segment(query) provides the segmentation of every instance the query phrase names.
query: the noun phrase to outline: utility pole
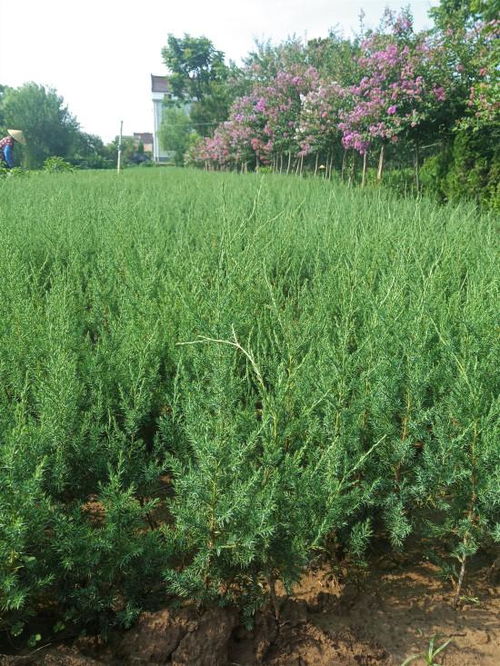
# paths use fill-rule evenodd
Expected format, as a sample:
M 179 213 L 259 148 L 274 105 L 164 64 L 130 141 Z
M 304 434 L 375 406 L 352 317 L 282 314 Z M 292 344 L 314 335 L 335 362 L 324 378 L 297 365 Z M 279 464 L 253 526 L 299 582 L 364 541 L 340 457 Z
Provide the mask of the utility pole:
M 117 172 L 119 175 L 121 168 L 121 159 L 122 141 L 123 123 L 123 119 L 120 123 L 120 130 L 118 146 L 117 165 Z

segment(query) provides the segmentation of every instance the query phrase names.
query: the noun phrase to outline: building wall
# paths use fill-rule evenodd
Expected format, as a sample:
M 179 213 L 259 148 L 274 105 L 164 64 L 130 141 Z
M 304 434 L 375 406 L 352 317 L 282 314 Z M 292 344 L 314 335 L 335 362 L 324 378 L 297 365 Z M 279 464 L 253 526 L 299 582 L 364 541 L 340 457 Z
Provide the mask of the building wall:
M 169 87 L 167 77 L 151 75 L 152 81 L 152 93 L 153 107 L 154 125 L 153 140 L 154 144 L 153 149 L 153 161 L 160 162 L 171 161 L 175 154 L 171 151 L 166 151 L 161 148 L 159 137 L 159 133 L 165 108 L 163 103 L 166 96 L 172 96 L 169 92 Z M 182 107 L 185 113 L 189 114 L 191 104 L 184 104 Z
M 159 130 L 161 125 L 163 110 L 163 101 L 165 94 L 152 92 L 153 102 L 154 126 L 153 139 L 153 161 L 158 162 L 166 161 L 170 158 L 170 153 L 162 149 L 159 140 Z

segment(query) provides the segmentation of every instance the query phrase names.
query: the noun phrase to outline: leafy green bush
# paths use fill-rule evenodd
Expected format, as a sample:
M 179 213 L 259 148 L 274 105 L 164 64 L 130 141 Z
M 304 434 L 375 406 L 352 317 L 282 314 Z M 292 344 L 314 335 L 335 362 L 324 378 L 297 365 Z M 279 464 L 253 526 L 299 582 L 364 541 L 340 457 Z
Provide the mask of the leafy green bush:
M 487 208 L 500 209 L 500 141 L 500 133 L 497 127 L 493 126 L 483 129 L 465 128 L 458 130 L 451 145 L 439 154 L 429 158 L 424 162 L 421 172 L 421 179 L 425 191 L 437 196 L 441 201 L 467 199 L 475 201 Z
M 395 199 L 383 188 L 352 189 L 322 179 L 195 172 L 185 169 L 135 169 L 122 174 L 86 172 L 71 177 L 42 173 L 25 181 L 2 178 L 0 268 L 0 433 L 0 600 L 2 628 L 29 640 L 31 618 L 49 607 L 58 623 L 130 624 L 140 609 L 177 595 L 209 603 L 236 603 L 248 613 L 272 598 L 277 579 L 291 587 L 306 566 L 332 542 L 358 560 L 374 535 L 402 550 L 411 534 L 455 567 L 456 578 L 474 553 L 500 539 L 500 474 L 495 443 L 498 439 L 498 360 L 494 341 L 497 314 L 496 249 L 493 220 L 467 205 L 434 206 L 429 200 Z
M 75 168 L 73 166 L 62 158 L 57 156 L 53 156 L 46 159 L 43 164 L 43 170 L 50 173 L 68 172 L 72 172 Z

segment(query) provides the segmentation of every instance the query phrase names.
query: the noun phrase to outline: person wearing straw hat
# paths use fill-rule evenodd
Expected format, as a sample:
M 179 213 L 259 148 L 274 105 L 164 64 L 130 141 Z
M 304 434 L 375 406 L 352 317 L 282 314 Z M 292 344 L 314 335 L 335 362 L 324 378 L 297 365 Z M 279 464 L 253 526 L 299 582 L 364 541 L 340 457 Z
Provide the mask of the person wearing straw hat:
M 14 166 L 13 153 L 15 142 L 18 142 L 22 144 L 26 144 L 26 140 L 22 131 L 15 129 L 8 129 L 6 137 L 0 139 L 0 161 L 8 168 L 13 168 Z

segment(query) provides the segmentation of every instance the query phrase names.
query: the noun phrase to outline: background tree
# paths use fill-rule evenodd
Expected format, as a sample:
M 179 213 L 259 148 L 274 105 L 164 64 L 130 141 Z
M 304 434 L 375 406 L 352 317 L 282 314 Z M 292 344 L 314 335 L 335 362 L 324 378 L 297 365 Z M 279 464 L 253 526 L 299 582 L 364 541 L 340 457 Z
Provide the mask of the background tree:
M 94 135 L 83 132 L 78 132 L 72 154 L 69 160 L 71 164 L 80 168 L 89 168 L 93 169 L 112 168 L 115 166 L 110 151 L 104 144 L 102 140 L 99 136 Z
M 360 46 L 361 36 L 357 36 L 352 40 L 344 38 L 342 34 L 333 29 L 329 33 L 328 37 L 309 40 L 307 44 L 307 61 L 316 68 L 322 77 L 329 79 L 344 87 L 355 85 L 362 76 L 361 69 L 358 62 L 358 58 L 361 54 Z
M 174 160 L 177 166 L 182 166 L 184 163 L 184 156 L 189 147 L 192 140 L 192 124 L 189 116 L 184 110 L 177 108 L 168 108 L 164 114 L 159 134 L 161 145 L 165 150 L 174 152 Z
M 143 161 L 138 151 L 138 145 L 132 136 L 123 136 L 121 144 L 121 165 L 124 166 L 138 164 Z M 105 148 L 113 167 L 116 166 L 118 153 L 119 138 L 117 135 L 114 140 L 109 144 L 107 144 Z
M 227 66 L 224 61 L 224 53 L 216 49 L 207 37 L 192 37 L 186 33 L 182 39 L 170 34 L 167 41 L 167 46 L 162 49 L 162 57 L 169 71 L 169 80 L 172 96 L 166 103 L 171 107 L 179 107 L 189 104 L 191 120 L 196 126 L 199 133 L 206 136 L 212 134 L 217 124 L 227 118 L 229 107 L 234 97 L 229 82 L 230 77 L 234 75 L 237 69 L 234 65 Z
M 27 139 L 27 144 L 23 151 L 23 161 L 25 166 L 29 168 L 39 167 L 47 157 L 52 156 L 68 157 L 71 153 L 78 135 L 79 127 L 77 120 L 68 110 L 64 103 L 63 98 L 58 95 L 55 90 L 30 82 L 18 88 L 8 88 L 2 96 L 2 112 L 4 124 L 23 130 Z
M 487 21 L 492 21 L 498 18 L 500 14 L 500 0 L 441 0 L 439 6 L 430 9 L 429 14 L 434 20 L 439 29 L 448 27 L 450 23 L 454 24 L 457 20 L 463 25 L 471 24 L 478 20 Z
M 245 76 L 251 85 L 260 84 L 270 85 L 274 80 L 279 72 L 287 70 L 295 66 L 307 65 L 307 53 L 302 41 L 296 37 L 291 37 L 282 43 L 277 45 L 273 45 L 270 40 L 264 41 L 256 40 L 254 50 L 250 52 L 244 60 L 244 68 Z
M 5 126 L 2 101 L 3 101 L 3 97 L 7 89 L 7 87 L 3 85 L 0 84 L 0 133 L 4 134 Z

